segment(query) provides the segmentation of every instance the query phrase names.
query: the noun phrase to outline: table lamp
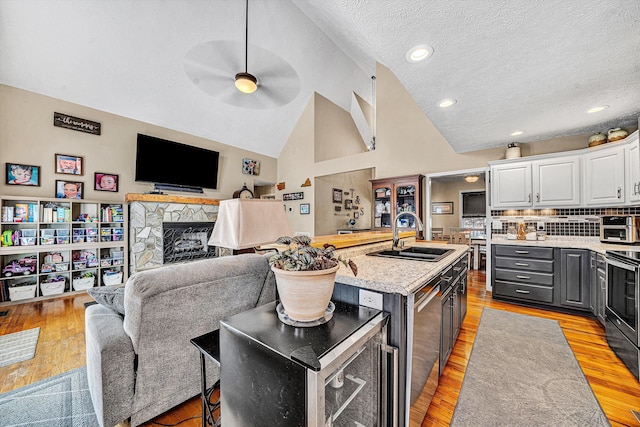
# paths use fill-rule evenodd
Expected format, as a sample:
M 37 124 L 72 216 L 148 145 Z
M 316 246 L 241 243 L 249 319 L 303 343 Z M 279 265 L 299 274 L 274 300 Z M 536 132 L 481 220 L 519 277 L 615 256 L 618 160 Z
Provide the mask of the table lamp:
M 292 232 L 281 200 L 261 199 L 238 199 L 221 200 L 219 207 L 218 216 L 208 244 L 232 249 L 234 254 L 241 253 L 254 252 L 253 248 L 261 245 L 274 243 L 280 236 L 291 236 Z

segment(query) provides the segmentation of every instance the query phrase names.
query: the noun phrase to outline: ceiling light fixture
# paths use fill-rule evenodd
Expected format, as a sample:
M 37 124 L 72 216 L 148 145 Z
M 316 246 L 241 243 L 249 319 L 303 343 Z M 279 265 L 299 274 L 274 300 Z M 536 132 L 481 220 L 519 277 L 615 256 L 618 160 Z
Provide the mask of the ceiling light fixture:
M 607 105 L 603 105 L 605 106 L 601 106 L 593 107 L 586 111 L 588 113 L 594 113 L 602 111 L 608 108 L 609 106 Z
M 443 108 L 447 108 L 452 106 L 457 103 L 457 100 L 453 99 L 443 99 L 438 103 L 438 107 Z
M 469 183 L 473 183 L 479 180 L 479 175 L 468 175 L 464 177 L 465 181 Z
M 510 136 L 516 136 L 521 135 L 525 132 L 523 131 L 515 131 L 511 133 Z
M 235 85 L 238 90 L 243 93 L 248 94 L 255 92 L 257 89 L 257 81 L 256 77 L 248 73 L 247 68 L 248 70 L 248 0 L 246 0 L 245 28 L 245 72 L 237 73 L 235 77 Z
M 433 48 L 427 45 L 417 45 L 409 50 L 406 55 L 406 60 L 411 63 L 417 63 L 422 61 L 426 59 L 433 54 Z

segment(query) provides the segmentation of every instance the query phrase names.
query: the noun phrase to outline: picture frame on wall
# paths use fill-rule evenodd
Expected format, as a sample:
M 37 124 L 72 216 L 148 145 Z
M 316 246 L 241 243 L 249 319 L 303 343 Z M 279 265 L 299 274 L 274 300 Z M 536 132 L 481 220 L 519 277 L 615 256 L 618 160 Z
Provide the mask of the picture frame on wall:
M 333 203 L 342 203 L 342 190 L 340 189 L 333 188 L 333 197 L 332 199 Z
M 83 195 L 84 183 L 75 181 L 55 180 L 56 190 L 56 198 L 79 199 L 83 199 Z
M 61 174 L 79 175 L 83 175 L 83 157 L 71 155 L 59 154 L 55 154 L 55 169 L 56 173 Z
M 434 215 L 453 214 L 453 202 L 433 202 L 431 205 L 431 213 Z
M 243 158 L 242 165 L 242 171 L 244 174 L 253 175 L 259 175 L 260 169 L 260 162 L 255 160 L 252 160 L 247 158 Z
M 101 191 L 118 192 L 119 180 L 119 176 L 116 174 L 97 172 L 94 175 L 94 190 Z
M 345 210 L 351 210 L 352 208 L 352 199 L 345 199 L 344 206 Z
M 40 166 L 27 165 L 14 163 L 6 163 L 6 184 L 9 185 L 34 186 L 40 186 Z
M 310 214 L 310 204 L 308 203 L 302 203 L 304 204 L 300 204 L 300 214 Z

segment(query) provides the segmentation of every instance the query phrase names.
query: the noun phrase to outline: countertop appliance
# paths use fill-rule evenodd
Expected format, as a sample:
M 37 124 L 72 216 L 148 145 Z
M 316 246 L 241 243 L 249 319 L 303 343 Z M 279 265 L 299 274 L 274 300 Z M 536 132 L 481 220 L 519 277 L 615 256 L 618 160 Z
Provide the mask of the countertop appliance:
M 640 303 L 640 252 L 630 251 L 606 251 L 607 269 L 606 316 L 605 326 L 607 342 L 614 352 L 625 364 L 640 382 Z
M 442 311 L 441 307 L 440 274 L 430 281 L 409 299 L 409 304 L 414 309 L 408 312 L 413 315 L 413 328 L 411 339 L 408 343 L 408 352 L 411 362 L 409 366 L 407 375 L 410 380 L 407 384 L 407 395 L 411 396 L 407 401 L 406 413 L 410 414 L 410 420 L 422 420 L 438 386 Z
M 604 242 L 627 243 L 635 243 L 640 241 L 640 218 L 633 215 L 620 215 L 616 216 L 602 216 L 600 219 L 600 241 Z
M 387 326 L 389 315 L 381 311 L 361 306 L 335 302 L 335 310 L 332 319 L 322 325 L 311 327 L 295 327 L 286 325 L 278 319 L 274 302 L 238 314 L 220 322 L 221 376 L 221 405 L 224 424 L 244 427 L 273 425 L 284 426 L 382 426 L 393 425 L 398 415 L 398 370 L 398 348 L 387 346 Z

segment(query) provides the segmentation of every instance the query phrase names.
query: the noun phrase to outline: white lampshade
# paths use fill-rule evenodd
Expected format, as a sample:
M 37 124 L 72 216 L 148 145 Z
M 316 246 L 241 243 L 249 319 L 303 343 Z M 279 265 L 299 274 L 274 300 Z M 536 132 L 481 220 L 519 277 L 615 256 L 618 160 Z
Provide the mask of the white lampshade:
M 218 246 L 238 250 L 274 243 L 279 237 L 293 235 L 281 200 L 263 199 L 238 199 L 221 200 L 219 207 L 218 216 L 208 244 L 212 246 Z

